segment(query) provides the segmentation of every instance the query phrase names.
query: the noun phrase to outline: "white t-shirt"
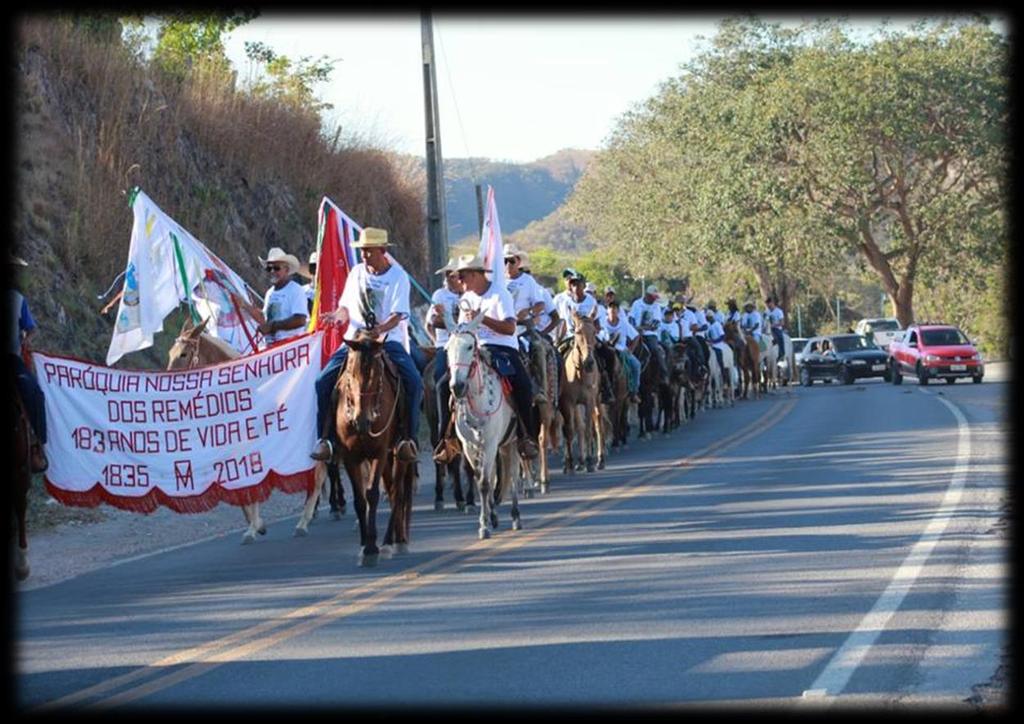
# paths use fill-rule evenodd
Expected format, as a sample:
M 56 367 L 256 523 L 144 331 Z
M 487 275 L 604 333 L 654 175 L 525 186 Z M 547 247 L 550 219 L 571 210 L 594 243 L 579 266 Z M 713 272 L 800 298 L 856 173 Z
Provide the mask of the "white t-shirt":
M 268 322 L 277 322 L 285 320 L 295 315 L 300 315 L 308 320 L 308 308 L 306 295 L 302 287 L 292 279 L 280 289 L 272 286 L 265 294 L 262 313 Z M 300 335 L 306 332 L 304 325 L 294 329 L 284 329 L 264 335 L 264 343 L 268 345 Z
M 724 348 L 725 344 L 724 337 L 724 329 L 720 321 L 715 320 L 709 324 L 709 327 L 707 333 L 707 338 L 711 341 L 713 346 L 720 348 Z M 718 340 L 717 342 L 713 340 Z
M 622 314 L 620 309 L 619 319 L 618 324 L 612 325 L 609 318 L 604 321 L 604 330 L 608 333 L 609 339 L 618 333 L 618 338 L 615 344 L 615 350 L 625 350 L 627 343 L 638 337 L 639 333 L 631 323 L 626 315 Z
M 382 324 L 394 313 L 402 314 L 403 320 L 385 336 L 385 341 L 397 341 L 408 351 L 409 347 L 408 318 L 410 312 L 409 299 L 410 284 L 405 270 L 394 262 L 385 273 L 378 275 L 371 273 L 364 263 L 358 263 L 349 273 L 339 303 L 339 307 L 345 307 L 349 314 L 349 324 L 344 336 L 347 340 L 355 339 L 358 331 L 367 327 L 360 296 L 364 296 L 376 318 L 376 324 Z
M 314 298 L 315 294 L 315 282 L 310 282 L 301 286 L 306 296 L 308 302 L 312 302 Z
M 566 331 L 564 337 L 572 336 L 574 333 L 573 313 L 583 316 L 592 316 L 597 306 L 596 298 L 586 293 L 582 301 L 577 301 L 571 294 L 566 293 L 562 300 L 558 310 L 560 316 L 566 323 L 565 327 Z
M 514 319 L 515 315 L 513 300 L 507 289 L 491 283 L 487 291 L 480 295 L 468 290 L 461 296 L 459 322 L 466 322 L 470 320 L 462 307 L 468 305 L 469 309 L 482 312 L 485 316 L 495 320 L 501 321 Z M 505 346 L 518 350 L 518 344 L 514 335 L 502 335 L 491 329 L 481 322 L 477 330 L 477 336 L 481 344 L 489 344 Z
M 557 310 L 551 293 L 546 287 L 540 287 L 544 299 L 545 307 L 543 311 L 538 317 L 537 326 L 538 331 L 542 331 L 550 325 L 552 320 L 551 313 Z
M 522 311 L 544 301 L 542 289 L 538 282 L 530 275 L 522 272 L 519 277 L 507 279 L 507 288 L 513 300 L 514 307 L 517 314 Z
M 629 316 L 631 322 L 640 332 L 646 336 L 653 336 L 657 337 L 659 333 L 659 328 L 664 319 L 664 307 L 656 301 L 649 304 L 641 297 L 634 301 L 631 307 Z M 652 323 L 656 326 L 652 329 L 644 329 L 645 326 Z
M 755 339 L 759 340 L 761 335 L 762 319 L 760 313 L 755 310 L 748 313 L 744 313 L 741 319 L 741 327 L 746 331 L 750 331 L 752 328 L 752 333 Z
M 679 324 L 675 319 L 667 322 L 663 321 L 660 326 L 658 335 L 660 339 L 664 334 L 675 343 L 682 339 Z
M 443 286 L 432 293 L 431 304 L 424 319 L 427 325 L 432 325 L 436 320 L 444 321 L 444 317 L 435 313 L 433 305 L 438 304 L 448 307 L 451 311 L 453 319 L 457 319 L 459 314 L 458 304 L 460 299 L 460 295 L 452 291 L 447 286 Z M 448 328 L 434 327 L 435 339 L 434 346 L 438 349 L 443 348 L 449 339 L 450 333 Z
M 783 311 L 780 307 L 776 306 L 775 308 L 766 312 L 767 315 L 770 320 L 771 326 L 777 328 L 782 328 L 785 315 Z

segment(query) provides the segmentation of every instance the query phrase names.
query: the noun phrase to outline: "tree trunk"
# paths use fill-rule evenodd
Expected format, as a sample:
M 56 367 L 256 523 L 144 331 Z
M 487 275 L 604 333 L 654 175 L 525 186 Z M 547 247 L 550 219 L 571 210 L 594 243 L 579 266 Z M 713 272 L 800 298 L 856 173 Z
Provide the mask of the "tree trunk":
M 914 322 L 913 299 L 913 281 L 905 275 L 902 279 L 895 295 L 890 294 L 890 299 L 894 306 L 896 311 L 896 316 L 901 326 L 905 328 Z

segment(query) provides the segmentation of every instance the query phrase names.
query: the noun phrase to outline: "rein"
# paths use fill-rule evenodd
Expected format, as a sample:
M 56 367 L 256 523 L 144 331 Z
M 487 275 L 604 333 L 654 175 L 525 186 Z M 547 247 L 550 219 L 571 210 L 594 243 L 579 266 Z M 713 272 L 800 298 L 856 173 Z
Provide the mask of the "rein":
M 384 434 L 391 426 L 397 410 L 401 387 L 399 382 L 395 390 L 393 404 L 387 420 L 384 426 L 375 434 L 372 429 L 372 422 L 366 434 L 372 438 L 378 438 Z M 383 381 L 386 376 L 386 370 L 382 351 L 378 352 L 373 362 L 375 368 L 380 369 L 381 385 L 367 393 L 360 389 L 356 392 L 360 398 L 376 396 L 382 392 Z M 350 395 L 352 385 L 356 381 L 353 375 L 349 375 L 346 381 L 346 393 Z
M 474 343 L 473 360 L 469 363 L 451 363 L 450 366 L 457 369 L 464 368 L 468 368 L 467 382 L 472 382 L 475 376 L 478 380 L 477 394 L 484 392 L 484 375 L 481 366 L 481 359 L 478 339 L 474 335 Z M 473 403 L 473 394 L 468 394 L 465 399 L 470 409 L 474 415 L 485 419 L 490 417 L 497 413 L 501 408 L 504 395 L 503 390 L 499 394 L 498 402 L 492 411 L 481 411 L 476 409 Z M 468 334 L 464 332 L 462 334 Z

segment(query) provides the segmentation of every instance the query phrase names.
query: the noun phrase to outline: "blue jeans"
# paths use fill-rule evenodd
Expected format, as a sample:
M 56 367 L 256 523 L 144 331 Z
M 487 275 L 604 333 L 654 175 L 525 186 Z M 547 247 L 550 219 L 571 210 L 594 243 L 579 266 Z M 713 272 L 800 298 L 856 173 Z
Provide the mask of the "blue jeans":
M 44 445 L 47 441 L 47 433 L 44 395 L 36 379 L 29 370 L 20 356 L 15 354 L 8 354 L 9 360 L 14 374 L 16 388 L 23 404 L 31 427 L 39 443 Z
M 771 329 L 772 335 L 774 339 L 778 346 L 779 354 L 780 358 L 784 353 L 784 349 L 783 330 L 780 328 L 772 327 Z
M 407 427 L 402 438 L 415 440 L 418 431 L 420 410 L 423 396 L 422 380 L 413 359 L 400 343 L 395 341 L 386 341 L 384 345 L 384 351 L 395 365 L 402 380 L 407 398 Z M 330 398 L 340 373 L 346 362 L 349 350 L 348 345 L 342 344 L 329 359 L 316 380 L 317 406 L 317 436 L 322 435 L 326 418 L 330 411 Z M 330 440 L 335 441 L 337 432 L 331 427 Z

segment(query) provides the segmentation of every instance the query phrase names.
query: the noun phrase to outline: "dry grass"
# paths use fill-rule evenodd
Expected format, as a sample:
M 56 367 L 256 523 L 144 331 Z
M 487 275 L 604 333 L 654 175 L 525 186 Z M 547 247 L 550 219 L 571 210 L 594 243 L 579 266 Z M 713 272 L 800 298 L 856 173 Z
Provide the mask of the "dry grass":
M 40 323 L 55 343 L 44 348 L 100 359 L 109 341 L 112 319 L 99 317 L 95 299 L 124 268 L 133 220 L 124 192 L 137 184 L 160 206 L 260 290 L 266 284 L 256 258 L 277 244 L 302 257 L 315 246 L 319 200 L 327 194 L 361 224 L 388 228 L 403 264 L 423 280 L 427 273 L 423 192 L 402 179 L 385 151 L 347 140 L 338 128 L 325 137 L 318 116 L 236 91 L 234 75 L 196 65 L 186 82 L 174 82 L 148 67 L 118 40 L 85 31 L 66 17 L 23 16 L 18 24 L 19 99 L 18 118 L 18 217 L 15 225 L 20 247 L 36 272 L 51 263 L 55 268 L 30 281 L 29 298 L 42 311 Z M 70 324 L 63 329 L 48 327 L 48 318 L 64 314 Z

